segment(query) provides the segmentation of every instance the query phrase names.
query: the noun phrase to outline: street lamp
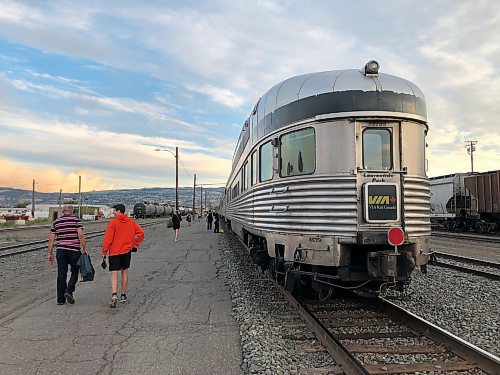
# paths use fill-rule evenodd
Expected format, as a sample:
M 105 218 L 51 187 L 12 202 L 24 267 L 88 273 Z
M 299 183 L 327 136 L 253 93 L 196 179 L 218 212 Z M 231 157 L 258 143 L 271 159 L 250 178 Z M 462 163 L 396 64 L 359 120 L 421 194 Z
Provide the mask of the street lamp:
M 155 151 L 165 151 L 169 152 L 175 157 L 176 161 L 176 195 L 175 210 L 177 211 L 179 206 L 178 197 L 178 159 L 179 161 L 178 154 L 178 147 L 176 147 L 175 150 L 175 155 L 171 150 L 165 149 L 156 148 Z

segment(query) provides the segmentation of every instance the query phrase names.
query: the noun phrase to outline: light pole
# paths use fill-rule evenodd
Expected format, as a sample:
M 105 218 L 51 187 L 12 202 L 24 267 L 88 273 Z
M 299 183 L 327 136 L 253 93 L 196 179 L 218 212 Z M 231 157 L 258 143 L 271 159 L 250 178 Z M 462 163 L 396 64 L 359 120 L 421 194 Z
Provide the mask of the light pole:
M 176 147 L 175 150 L 175 154 L 171 151 L 167 149 L 164 149 L 156 148 L 155 151 L 165 151 L 169 152 L 175 157 L 176 161 L 176 194 L 175 211 L 177 211 L 179 206 L 178 187 L 178 159 L 179 161 L 178 152 L 178 147 Z

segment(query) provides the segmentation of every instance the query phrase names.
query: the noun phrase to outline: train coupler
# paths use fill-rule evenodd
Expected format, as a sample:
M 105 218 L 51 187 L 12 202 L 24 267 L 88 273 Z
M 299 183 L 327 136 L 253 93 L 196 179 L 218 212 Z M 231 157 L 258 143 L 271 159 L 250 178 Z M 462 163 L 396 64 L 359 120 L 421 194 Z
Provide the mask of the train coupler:
M 397 276 L 397 257 L 401 254 L 397 254 L 392 251 L 379 251 L 375 252 L 368 252 L 367 265 L 367 269 L 368 273 L 371 277 L 384 279 L 389 277 L 393 277 Z

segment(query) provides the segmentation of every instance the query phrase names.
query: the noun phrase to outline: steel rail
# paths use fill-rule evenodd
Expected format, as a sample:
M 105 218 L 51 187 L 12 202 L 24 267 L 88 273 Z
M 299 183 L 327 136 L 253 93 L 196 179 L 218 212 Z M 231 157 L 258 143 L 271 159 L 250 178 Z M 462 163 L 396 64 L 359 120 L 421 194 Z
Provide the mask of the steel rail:
M 455 260 L 467 263 L 476 264 L 482 266 L 500 269 L 500 263 L 497 262 L 487 261 L 480 259 L 476 258 L 466 257 L 459 255 L 442 252 L 433 251 L 432 253 L 431 251 L 431 256 L 434 254 L 442 258 Z
M 438 237 L 444 238 L 448 238 L 465 240 L 470 241 L 486 242 L 493 243 L 500 243 L 500 236 L 483 236 L 479 235 L 467 234 L 448 232 L 438 232 L 434 231 L 431 233 L 431 237 L 440 238 Z
M 429 264 L 436 266 L 452 269 L 482 277 L 488 278 L 492 280 L 500 280 L 500 273 L 494 273 L 477 269 L 465 267 L 461 265 L 450 263 L 440 261 L 439 258 L 447 259 L 460 262 L 478 265 L 479 266 L 492 268 L 500 271 L 500 263 L 486 261 L 475 258 L 470 258 L 447 253 L 437 252 L 431 252 L 430 257 Z
M 341 366 L 343 371 L 347 374 L 359 374 L 368 375 L 370 374 L 365 368 L 362 363 L 357 360 L 338 339 L 336 339 L 326 327 L 300 302 L 296 299 L 287 291 L 283 287 L 279 286 L 279 290 L 293 308 L 294 307 L 299 314 L 303 319 L 308 327 L 321 343 L 336 362 Z
M 411 328 L 422 333 L 436 342 L 445 344 L 450 351 L 469 362 L 477 365 L 477 367 L 489 374 L 500 374 L 500 358 L 462 339 L 430 322 L 399 306 L 386 299 L 379 298 L 378 303 L 380 308 L 392 316 L 397 316 L 406 324 Z
M 47 247 L 48 239 L 44 240 L 40 240 L 27 243 L 5 246 L 7 247 L 0 248 L 0 258 L 2 258 L 29 252 L 46 249 Z M 105 229 L 104 230 L 91 232 L 86 233 L 86 239 L 91 239 L 100 236 L 105 233 Z M 147 223 L 141 223 L 141 227 L 146 227 L 158 224 L 164 223 L 163 219 L 162 221 L 153 222 Z M 43 243 L 43 246 L 31 247 L 29 246 L 38 245 Z M 10 250 L 16 251 L 6 252 Z M 16 249 L 21 249 L 19 250 L 14 250 Z

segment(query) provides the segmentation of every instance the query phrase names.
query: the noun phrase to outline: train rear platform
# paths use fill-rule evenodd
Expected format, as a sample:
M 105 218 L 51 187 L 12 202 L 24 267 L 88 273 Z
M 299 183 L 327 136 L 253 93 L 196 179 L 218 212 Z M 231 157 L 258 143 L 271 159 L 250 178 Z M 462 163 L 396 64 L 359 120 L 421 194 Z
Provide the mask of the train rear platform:
M 219 235 L 207 230 L 203 222 L 181 228 L 180 240 L 174 243 L 172 230 L 163 225 L 158 225 L 146 230 L 146 240 L 137 253 L 133 255 L 129 278 L 128 301 L 112 309 L 108 305 L 111 296 L 109 272 L 100 269 L 100 250 L 93 247 L 90 252 L 96 269 L 96 276 L 93 282 L 78 283 L 75 295 L 76 304 L 55 305 L 55 275 L 49 284 L 37 287 L 47 290 L 42 297 L 0 318 L 0 374 L 240 374 L 242 359 L 239 328 L 231 314 L 231 298 L 224 274 L 222 256 L 218 245 Z

